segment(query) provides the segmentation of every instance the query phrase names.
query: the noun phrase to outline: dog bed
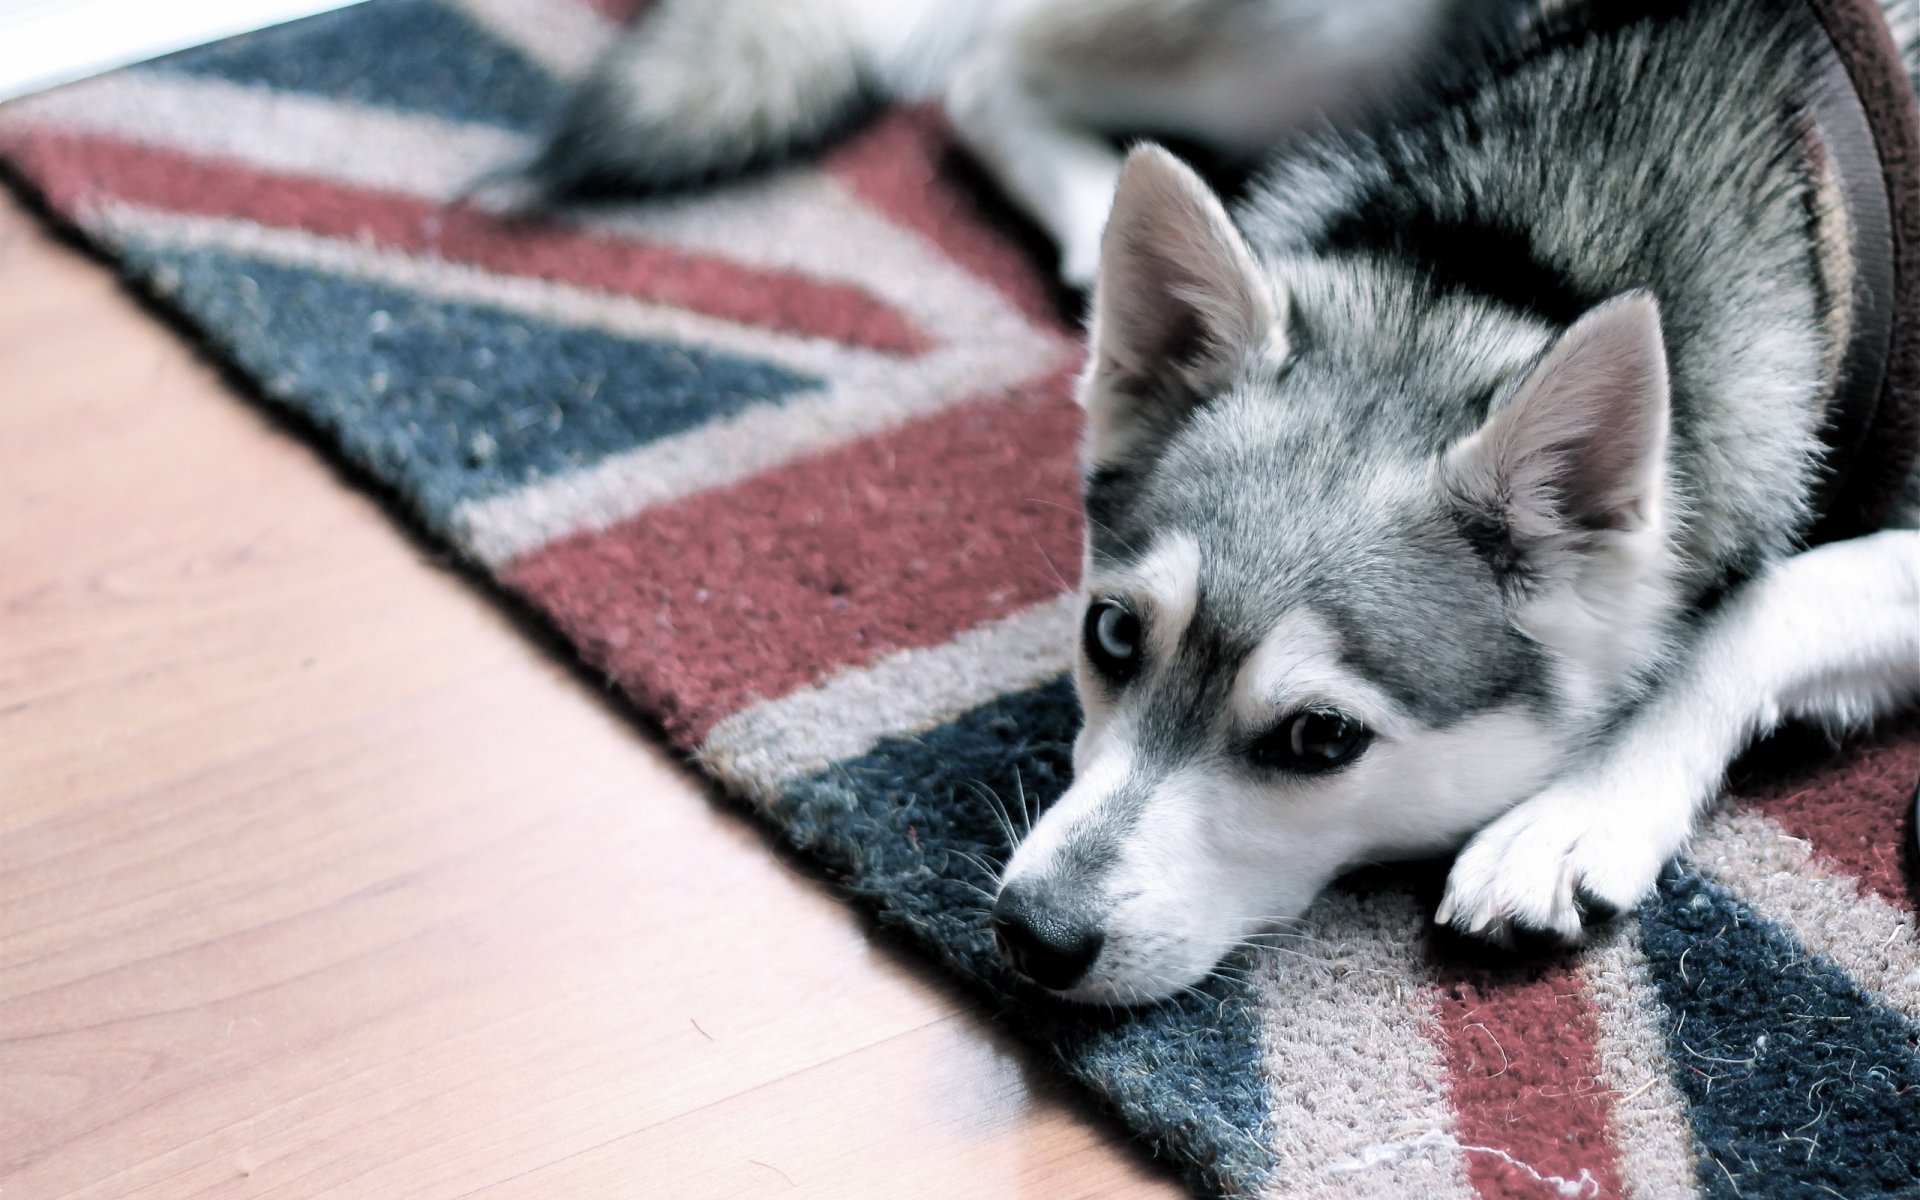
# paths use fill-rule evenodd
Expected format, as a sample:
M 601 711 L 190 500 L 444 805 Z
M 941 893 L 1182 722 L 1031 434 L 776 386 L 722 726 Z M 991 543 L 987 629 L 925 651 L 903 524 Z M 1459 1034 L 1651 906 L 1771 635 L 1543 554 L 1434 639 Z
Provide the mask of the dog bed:
M 690 196 L 626 204 L 556 222 L 501 221 L 460 202 L 476 177 L 527 152 L 566 84 L 612 36 L 612 0 L 372 0 L 366 5 L 159 61 L 0 109 L 0 149 L 24 185 L 116 262 L 125 275 L 432 535 L 550 622 L 667 737 L 903 937 L 937 960 L 1209 1195 L 1481 1197 L 1911 1195 L 1920 1187 L 1920 955 L 1903 824 L 1920 758 L 1920 727 L 1910 721 L 1844 747 L 1775 742 L 1737 771 L 1729 799 L 1649 903 L 1584 953 L 1525 963 L 1484 959 L 1431 933 L 1438 867 L 1346 881 L 1311 911 L 1307 928 L 1178 1000 L 1135 1013 L 1064 1009 L 1016 988 L 993 957 L 983 893 L 1016 825 L 1064 787 L 1077 711 L 1066 676 L 1078 558 L 1076 336 L 1030 239 L 1008 229 L 927 113 L 889 112 L 816 158 Z

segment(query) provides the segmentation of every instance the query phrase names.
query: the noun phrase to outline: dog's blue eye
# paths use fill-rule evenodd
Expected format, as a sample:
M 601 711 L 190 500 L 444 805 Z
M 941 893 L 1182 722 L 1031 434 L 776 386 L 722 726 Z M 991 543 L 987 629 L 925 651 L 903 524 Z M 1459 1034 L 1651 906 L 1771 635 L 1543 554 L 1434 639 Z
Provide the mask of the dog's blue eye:
M 1371 742 L 1372 734 L 1361 722 L 1345 714 L 1324 710 L 1308 710 L 1292 715 L 1254 741 L 1249 748 L 1249 757 L 1259 766 L 1302 773 L 1327 771 L 1342 767 L 1357 759 Z
M 1088 655 L 1097 670 L 1110 679 L 1120 681 L 1131 675 L 1138 665 L 1141 625 L 1138 617 L 1118 603 L 1111 601 L 1100 601 L 1090 606 L 1086 617 L 1085 640 Z

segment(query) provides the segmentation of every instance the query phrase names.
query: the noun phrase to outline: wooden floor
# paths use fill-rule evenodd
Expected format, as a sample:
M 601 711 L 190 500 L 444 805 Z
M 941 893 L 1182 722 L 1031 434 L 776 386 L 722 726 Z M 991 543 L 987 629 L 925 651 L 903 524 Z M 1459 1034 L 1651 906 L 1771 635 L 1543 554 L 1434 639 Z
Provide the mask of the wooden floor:
M 1140 1197 L 1178 1194 L 1161 1172 L 1028 1066 L 1013 1044 L 907 955 L 872 941 L 825 887 L 770 854 L 757 831 L 713 799 L 466 582 L 439 566 L 305 447 L 241 402 L 93 264 L 49 241 L 17 207 L 0 203 L 0 1197 L 676 1197 Z

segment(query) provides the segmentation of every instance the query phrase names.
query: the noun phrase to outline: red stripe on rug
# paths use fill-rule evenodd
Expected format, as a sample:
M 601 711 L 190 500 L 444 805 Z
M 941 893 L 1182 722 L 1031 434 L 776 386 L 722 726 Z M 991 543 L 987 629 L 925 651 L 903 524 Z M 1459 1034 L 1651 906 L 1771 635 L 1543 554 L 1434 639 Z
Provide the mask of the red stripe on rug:
M 1066 296 L 1053 284 L 1053 250 L 1033 240 L 1030 227 L 1022 228 L 977 172 L 956 170 L 958 148 L 943 117 L 931 107 L 893 110 L 834 149 L 824 165 L 839 175 L 863 201 L 940 248 L 950 260 L 998 289 L 1040 327 L 1067 336 L 1078 336 L 1062 308 L 1077 309 L 1080 300 Z M 1025 250 L 1012 233 L 1027 233 Z
M 1063 373 L 1002 396 L 980 400 L 635 516 L 606 530 L 563 538 L 509 565 L 502 578 L 548 614 L 595 665 L 608 673 L 685 747 L 698 746 L 714 723 L 755 700 L 779 697 L 826 675 L 902 649 L 930 646 L 1061 592 L 1077 571 L 1081 525 L 1076 447 L 1081 421 Z
M 921 354 L 933 344 L 903 314 L 856 287 L 623 239 L 586 234 L 557 224 L 503 220 L 471 208 L 453 207 L 310 177 L 262 171 L 236 162 L 197 157 L 100 135 L 34 130 L 6 135 L 0 144 L 26 168 L 58 208 L 77 209 L 112 198 L 179 213 L 239 219 L 331 237 L 361 239 L 402 253 L 430 255 L 500 274 L 527 276 L 699 312 L 737 322 L 902 355 Z
M 1604 1078 L 1596 1044 L 1599 1033 L 1597 1016 L 1577 970 L 1563 962 L 1524 973 L 1512 968 L 1480 969 L 1447 962 L 1437 967 L 1440 1038 L 1469 1181 L 1484 1200 L 1538 1200 L 1542 1196 L 1619 1197 L 1621 1189 L 1617 1151 L 1611 1139 L 1612 1093 Z
M 1783 737 L 1759 749 L 1734 771 L 1733 792 L 1796 836 L 1809 842 L 1820 859 L 1854 877 L 1862 888 L 1908 911 L 1916 910 L 1914 885 L 1908 881 L 1914 784 L 1920 776 L 1920 719 L 1908 718 L 1835 752 L 1815 737 Z

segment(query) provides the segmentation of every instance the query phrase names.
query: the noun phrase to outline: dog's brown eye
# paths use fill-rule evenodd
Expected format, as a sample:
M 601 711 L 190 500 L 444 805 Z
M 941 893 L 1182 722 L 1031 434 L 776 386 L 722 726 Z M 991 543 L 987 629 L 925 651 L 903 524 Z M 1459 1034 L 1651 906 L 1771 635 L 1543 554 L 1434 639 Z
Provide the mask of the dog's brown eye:
M 1118 682 L 1130 677 L 1137 668 L 1140 655 L 1141 624 L 1137 616 L 1116 602 L 1102 599 L 1089 607 L 1085 622 L 1084 639 L 1089 659 L 1098 671 L 1112 681 Z
M 1302 773 L 1320 772 L 1340 768 L 1357 759 L 1371 742 L 1372 735 L 1361 722 L 1343 713 L 1325 710 L 1306 710 L 1290 716 L 1256 740 L 1249 749 L 1249 757 L 1259 766 Z

